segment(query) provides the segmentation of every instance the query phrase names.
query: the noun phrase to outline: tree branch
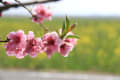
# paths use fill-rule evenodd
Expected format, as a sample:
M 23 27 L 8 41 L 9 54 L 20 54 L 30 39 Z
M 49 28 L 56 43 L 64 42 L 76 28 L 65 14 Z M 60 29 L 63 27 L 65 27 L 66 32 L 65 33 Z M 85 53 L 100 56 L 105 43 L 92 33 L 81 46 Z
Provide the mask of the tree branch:
M 21 7 L 24 7 L 32 16 L 33 18 L 33 15 L 31 11 L 23 4 L 19 1 L 18 0 L 14 0 L 19 4 L 23 6 Z
M 3 43 L 8 42 L 9 42 L 9 41 L 8 37 L 6 40 L 0 40 L 0 44 L 2 41 Z
M 2 6 L 0 7 L 0 11 L 4 11 L 10 9 L 11 8 L 15 8 L 20 7 L 24 5 L 26 6 L 36 4 L 47 3 L 52 2 L 59 1 L 61 0 L 45 0 L 43 1 L 35 1 L 27 2 L 20 4 L 15 3 L 13 4 Z
M 0 41 L 1 42 L 9 42 L 6 40 L 4 41 Z

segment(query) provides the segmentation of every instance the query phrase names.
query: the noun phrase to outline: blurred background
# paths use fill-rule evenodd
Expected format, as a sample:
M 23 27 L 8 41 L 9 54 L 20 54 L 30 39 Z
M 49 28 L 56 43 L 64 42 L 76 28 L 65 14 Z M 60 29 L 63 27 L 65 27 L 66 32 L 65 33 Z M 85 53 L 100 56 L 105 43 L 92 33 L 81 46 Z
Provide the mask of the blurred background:
M 81 37 L 80 38 L 77 45 L 74 49 L 69 55 L 67 58 L 63 57 L 58 53 L 53 54 L 53 55 L 49 60 L 45 53 L 39 55 L 35 58 L 31 58 L 30 56 L 27 56 L 23 59 L 16 59 L 16 57 L 8 57 L 6 53 L 4 47 L 3 49 L 4 44 L 0 44 L 0 69 L 6 70 L 25 70 L 36 71 L 41 72 L 39 71 L 52 72 L 63 72 L 84 73 L 105 74 L 120 75 L 120 4 L 120 0 L 61 0 L 61 1 L 53 3 L 48 3 L 44 5 L 49 7 L 53 13 L 53 19 L 50 21 L 45 21 L 44 24 L 50 28 L 52 30 L 57 30 L 61 27 L 63 22 L 66 15 L 70 16 L 71 24 L 73 23 L 77 23 L 77 26 L 73 32 L 79 35 Z M 3 13 L 3 17 L 0 18 L 0 38 L 5 39 L 8 33 L 9 32 L 13 31 L 17 31 L 19 29 L 23 29 L 26 33 L 31 30 L 36 34 L 36 37 L 41 36 L 45 33 L 44 32 L 40 26 L 32 22 L 30 18 L 31 16 L 25 9 L 20 7 L 21 8 L 15 9 L 11 9 Z M 36 5 L 31 5 L 33 6 L 29 6 L 27 7 L 31 9 Z M 14 0 L 9 0 L 9 1 L 14 3 Z M 20 0 L 24 2 L 29 0 Z M 114 80 L 110 78 L 105 80 Z M 120 80 L 120 78 L 118 79 L 114 79 L 116 80 Z

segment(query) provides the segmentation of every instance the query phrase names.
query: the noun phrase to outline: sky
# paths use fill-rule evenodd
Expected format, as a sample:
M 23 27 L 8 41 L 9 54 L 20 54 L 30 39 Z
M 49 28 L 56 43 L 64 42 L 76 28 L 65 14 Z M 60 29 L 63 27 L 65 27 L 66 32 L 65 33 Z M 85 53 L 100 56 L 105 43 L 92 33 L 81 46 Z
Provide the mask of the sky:
M 63 15 L 78 16 L 120 16 L 120 0 L 61 0 L 61 1 L 53 3 L 48 3 L 44 5 L 48 7 L 49 6 L 54 15 L 61 15 L 65 16 Z M 16 9 L 10 9 L 9 11 L 5 11 L 4 14 L 5 15 L 28 15 L 29 17 L 29 13 L 23 8 L 20 8 Z M 28 6 L 29 9 L 30 7 L 30 9 L 36 5 L 32 5 L 34 6 Z M 14 2 L 14 0 L 10 0 L 8 1 Z M 27 0 L 20 0 L 23 1 L 29 1 Z

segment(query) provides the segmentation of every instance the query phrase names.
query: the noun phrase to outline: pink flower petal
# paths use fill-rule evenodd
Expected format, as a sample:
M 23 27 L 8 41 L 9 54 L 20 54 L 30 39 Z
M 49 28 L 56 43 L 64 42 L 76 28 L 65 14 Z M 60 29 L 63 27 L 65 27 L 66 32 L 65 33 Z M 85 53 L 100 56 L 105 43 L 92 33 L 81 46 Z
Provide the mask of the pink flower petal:
M 50 32 L 52 33 L 47 33 L 43 36 L 42 41 L 44 45 L 45 48 L 44 52 L 45 51 L 48 57 L 50 57 L 54 52 L 58 51 L 59 46 L 61 42 L 61 40 L 56 32 Z
M 18 59 L 19 57 L 19 55 L 23 54 L 23 51 L 25 49 L 26 43 L 26 36 L 22 30 L 20 30 L 16 32 L 10 32 L 8 36 L 9 40 L 10 39 L 8 43 L 5 44 L 5 46 L 8 56 L 13 56 L 13 55 L 17 57 Z M 25 55 L 23 55 L 23 56 L 24 56 Z M 21 56 L 20 57 L 21 59 Z
M 60 46 L 60 52 L 62 56 L 67 57 L 70 51 L 72 51 L 73 47 L 74 46 L 68 43 L 63 42 Z
M 32 18 L 32 21 L 38 24 L 42 23 L 44 20 L 51 20 L 52 12 L 51 12 L 46 8 L 42 5 L 38 5 L 40 6 L 36 6 L 33 10 L 34 11 L 32 11 L 35 17 Z

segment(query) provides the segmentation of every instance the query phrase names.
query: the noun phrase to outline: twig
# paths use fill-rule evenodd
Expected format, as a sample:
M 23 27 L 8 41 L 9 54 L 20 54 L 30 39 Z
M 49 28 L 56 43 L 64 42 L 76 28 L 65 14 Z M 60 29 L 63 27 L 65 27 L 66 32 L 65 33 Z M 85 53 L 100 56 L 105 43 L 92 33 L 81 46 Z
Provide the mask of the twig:
M 50 30 L 48 28 L 41 23 L 40 26 L 45 30 L 43 31 L 47 32 Z
M 33 13 L 23 4 L 19 1 L 17 0 L 14 1 L 18 2 L 21 6 L 22 4 L 22 8 L 23 7 L 33 16 L 31 17 L 36 17 L 37 19 L 37 17 L 33 15 Z M 40 26 L 45 30 L 43 31 L 48 32 L 48 28 L 41 23 Z
M 39 1 L 35 1 L 23 3 L 19 2 L 21 1 L 15 0 L 15 1 L 19 3 L 17 5 L 16 3 L 2 6 L 0 6 L 0 12 L 7 10 L 11 8 L 14 8 L 21 7 L 21 6 L 25 8 L 32 16 L 32 17 L 36 17 L 32 14 L 32 12 L 25 6 L 35 4 L 45 3 L 58 1 L 60 0 L 51 0 Z M 47 28 L 42 24 L 40 24 L 41 26 L 45 31 L 46 32 L 48 32 L 48 28 Z M 9 39 L 5 40 L 0 40 L 0 44 L 2 42 L 9 42 Z
M 5 40 L 0 40 L 0 42 L 9 42 L 9 39 Z
M 18 2 L 21 6 L 22 4 L 22 8 L 23 6 L 32 16 L 33 18 L 34 15 L 32 13 L 24 4 L 17 0 L 14 1 Z
M 1 42 L 9 42 L 6 40 L 4 41 L 0 41 Z
M 26 6 L 36 4 L 47 3 L 52 2 L 59 1 L 61 0 L 46 0 L 42 1 L 37 1 L 25 2 L 21 4 L 14 3 L 14 4 L 7 5 L 3 6 L 0 7 L 0 11 L 4 11 L 10 9 L 11 8 L 15 8 L 20 7 L 24 5 Z

